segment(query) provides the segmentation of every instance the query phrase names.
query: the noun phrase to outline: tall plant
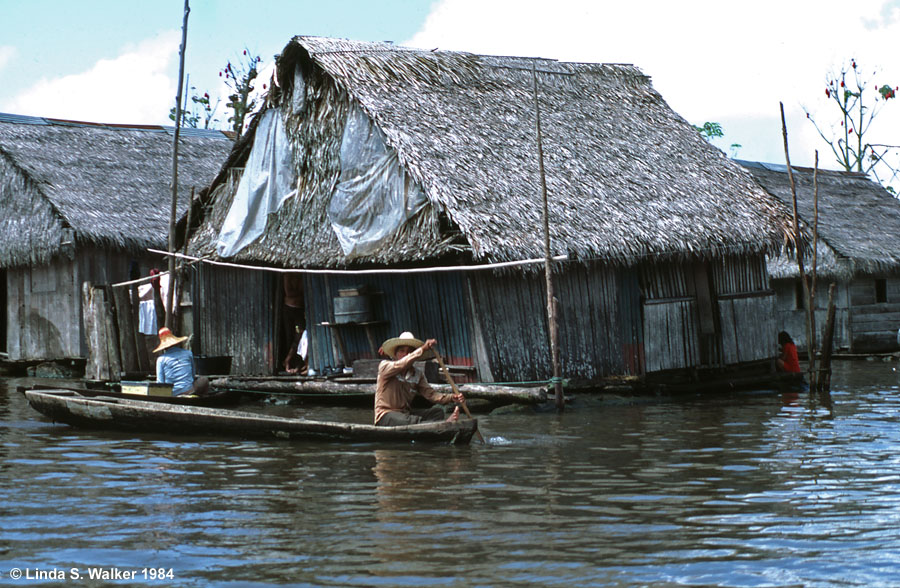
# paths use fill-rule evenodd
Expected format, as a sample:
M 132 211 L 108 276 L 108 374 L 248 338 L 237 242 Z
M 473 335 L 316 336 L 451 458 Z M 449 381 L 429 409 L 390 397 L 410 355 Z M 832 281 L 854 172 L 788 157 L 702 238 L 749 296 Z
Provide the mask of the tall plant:
M 885 185 L 898 176 L 898 166 L 891 163 L 889 156 L 899 150 L 897 145 L 870 142 L 868 138 L 873 128 L 873 123 L 887 103 L 895 98 L 899 88 L 884 84 L 871 91 L 871 81 L 878 73 L 862 74 L 856 59 L 851 59 L 849 65 L 845 65 L 837 72 L 831 72 L 826 76 L 825 93 L 827 99 L 838 110 L 838 117 L 829 124 L 821 124 L 804 106 L 807 116 L 819 134 L 830 146 L 837 162 L 844 170 L 870 174 Z
M 224 78 L 230 92 L 225 106 L 233 111 L 228 120 L 235 135 L 235 140 L 239 139 L 243 132 L 246 117 L 253 112 L 257 105 L 257 98 L 252 95 L 254 88 L 254 82 L 258 75 L 258 69 L 261 59 L 258 55 L 254 56 L 245 48 L 241 59 L 233 64 L 230 59 L 219 75 Z

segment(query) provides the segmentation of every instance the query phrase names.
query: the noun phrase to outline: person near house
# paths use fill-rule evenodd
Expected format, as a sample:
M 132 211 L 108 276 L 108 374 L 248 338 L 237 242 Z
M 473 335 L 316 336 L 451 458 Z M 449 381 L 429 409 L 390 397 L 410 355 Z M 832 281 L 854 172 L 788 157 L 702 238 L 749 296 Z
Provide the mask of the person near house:
M 290 374 L 298 374 L 304 376 L 308 374 L 308 332 L 304 330 L 296 335 L 290 347 L 288 357 L 285 363 L 286 372 Z
M 156 365 L 157 382 L 162 383 L 168 383 L 173 385 L 173 395 L 178 396 L 187 394 L 204 395 L 208 393 L 209 387 L 209 379 L 204 377 L 195 378 L 194 359 L 191 351 L 180 346 L 189 337 L 176 337 L 169 328 L 164 327 L 159 330 L 159 345 L 154 349 L 153 353 L 160 353 Z
M 461 404 L 466 401 L 462 393 L 444 394 L 436 392 L 428 383 L 422 370 L 413 364 L 418 360 L 429 359 L 434 356 L 432 349 L 437 343 L 433 338 L 423 342 L 409 332 L 404 332 L 400 336 L 386 340 L 379 351 L 392 359 L 384 360 L 379 364 L 376 383 L 375 404 L 375 426 L 401 426 L 431 421 L 456 421 L 459 417 L 459 406 L 456 406 L 449 418 L 445 418 L 445 413 L 441 406 L 452 403 Z M 420 395 L 436 405 L 421 410 L 411 407 L 414 398 Z
M 284 370 L 290 373 L 295 373 L 299 370 L 292 365 L 296 358 L 296 352 L 302 335 L 305 331 L 304 302 L 304 295 L 302 275 L 297 273 L 286 273 L 283 278 L 284 299 L 282 310 L 282 319 L 283 331 L 287 347 L 287 353 L 283 362 Z
M 156 268 L 152 268 L 149 273 L 153 280 L 142 283 L 137 287 L 139 302 L 139 332 L 146 335 L 157 335 L 160 317 L 164 320 L 165 310 L 163 300 L 168 294 L 168 274 L 163 274 Z
M 780 355 L 776 360 L 779 371 L 790 373 L 801 373 L 796 345 L 789 334 L 785 331 L 781 331 L 778 335 L 778 341 L 780 348 Z

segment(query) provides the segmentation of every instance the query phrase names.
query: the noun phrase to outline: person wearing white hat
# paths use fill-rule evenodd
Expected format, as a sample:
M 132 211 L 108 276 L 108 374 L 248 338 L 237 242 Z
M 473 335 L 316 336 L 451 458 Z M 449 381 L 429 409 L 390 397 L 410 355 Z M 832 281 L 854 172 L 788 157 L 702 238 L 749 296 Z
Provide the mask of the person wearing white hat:
M 415 409 L 411 407 L 412 400 L 419 395 L 436 404 L 444 405 L 452 403 L 460 404 L 466 401 L 462 394 L 442 394 L 435 391 L 428 383 L 422 370 L 414 366 L 415 361 L 429 359 L 434 356 L 432 349 L 436 344 L 436 339 L 430 339 L 424 342 L 418 339 L 410 332 L 404 332 L 400 336 L 386 340 L 379 351 L 391 358 L 380 363 L 377 376 L 375 400 L 375 426 L 403 426 L 429 421 L 438 421 L 446 419 L 442 406 L 435 406 L 425 409 Z M 459 419 L 459 406 L 458 405 L 447 421 L 454 421 Z
M 173 384 L 173 395 L 193 394 L 202 395 L 208 393 L 209 381 L 205 376 L 195 379 L 193 353 L 180 345 L 189 337 L 176 337 L 169 328 L 164 327 L 159 330 L 160 343 L 152 353 L 161 352 L 156 365 L 157 382 Z

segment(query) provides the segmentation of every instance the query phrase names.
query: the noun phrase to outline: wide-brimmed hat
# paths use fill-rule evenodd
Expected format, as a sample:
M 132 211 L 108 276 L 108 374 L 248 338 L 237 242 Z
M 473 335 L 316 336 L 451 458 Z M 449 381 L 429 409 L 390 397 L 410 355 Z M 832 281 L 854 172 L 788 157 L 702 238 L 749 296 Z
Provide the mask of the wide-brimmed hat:
M 416 349 L 422 346 L 424 342 L 418 339 L 410 332 L 403 332 L 397 337 L 386 340 L 382 345 L 382 349 L 385 354 L 392 358 L 394 357 L 394 352 L 397 347 L 404 346 L 408 346 Z M 435 356 L 433 351 L 429 349 L 423 355 L 421 359 L 429 359 Z
M 189 338 L 186 336 L 178 337 L 173 334 L 169 328 L 165 327 L 159 329 L 159 334 L 160 344 L 152 351 L 155 353 L 162 351 L 168 348 L 180 344 Z

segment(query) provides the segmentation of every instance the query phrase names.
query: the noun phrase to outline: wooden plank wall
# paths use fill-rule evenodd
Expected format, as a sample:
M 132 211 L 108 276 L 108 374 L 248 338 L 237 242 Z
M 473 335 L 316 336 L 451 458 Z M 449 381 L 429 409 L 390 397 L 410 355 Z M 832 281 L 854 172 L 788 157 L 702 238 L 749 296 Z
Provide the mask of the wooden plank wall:
M 275 323 L 274 302 L 277 275 L 269 272 L 201 265 L 197 275 L 199 292 L 198 299 L 193 299 L 193 311 L 197 316 L 196 322 L 199 332 L 195 332 L 194 350 L 196 355 L 232 357 L 231 374 L 240 375 L 270 375 L 274 373 L 277 359 L 275 355 Z
M 643 301 L 643 332 L 646 368 L 646 372 L 692 367 L 700 364 L 700 322 L 697 309 L 693 271 L 691 264 L 661 263 L 644 263 L 637 267 Z
M 643 309 L 644 315 L 644 342 L 647 372 L 692 367 L 700 364 L 699 343 L 699 320 L 697 313 L 695 300 L 687 298 L 645 302 Z
M 785 331 L 789 333 L 800 351 L 806 349 L 806 311 L 796 305 L 796 286 L 799 279 L 772 280 L 772 287 L 775 293 L 775 324 L 774 328 L 776 332 Z M 835 296 L 835 305 L 834 350 L 848 350 L 850 346 L 850 310 L 848 306 L 848 282 L 840 281 L 836 289 Z M 816 324 L 821 333 L 824 328 L 827 315 L 828 291 L 831 282 L 826 280 L 818 280 L 815 305 Z
M 856 277 L 849 283 L 849 294 L 851 305 L 849 321 L 852 329 L 851 351 L 858 353 L 887 352 L 898 350 L 897 335 L 900 325 L 900 278 L 889 276 Z M 884 280 L 886 297 L 880 303 L 876 297 L 876 280 Z
M 774 357 L 777 353 L 777 332 L 775 314 L 775 294 L 769 284 L 768 273 L 763 255 L 748 256 L 731 256 L 713 261 L 713 288 L 718 299 L 719 325 L 721 336 L 721 360 L 727 365 L 753 361 Z
M 137 257 L 123 251 L 111 251 L 86 245 L 74 253 L 73 259 L 63 256 L 55 258 L 48 265 L 6 269 L 7 318 L 6 341 L 11 360 L 41 360 L 83 358 L 88 356 L 88 342 L 84 334 L 82 303 L 82 284 L 87 281 L 99 286 L 129 280 L 132 263 L 136 263 L 141 275 L 146 275 L 153 260 L 149 256 Z
M 732 256 L 707 262 L 701 260 L 679 263 L 645 263 L 638 267 L 643 298 L 643 329 L 647 371 L 740 363 L 773 356 L 773 342 L 778 334 L 775 329 L 774 294 L 769 287 L 764 257 L 760 256 Z M 707 284 L 710 280 L 712 316 L 705 322 L 707 333 L 702 333 L 698 302 L 698 288 Z
M 76 290 L 76 265 L 66 258 L 56 258 L 48 265 L 8 269 L 8 311 L 9 323 L 7 332 L 10 360 L 48 360 L 85 357 L 82 342 L 80 290 Z
M 718 301 L 722 334 L 722 350 L 724 364 L 734 364 L 759 360 L 774 357 L 777 353 L 777 332 L 775 328 L 775 310 L 774 305 L 775 297 L 773 293 L 765 296 L 722 298 Z
M 341 327 L 341 332 L 349 358 L 342 358 L 333 343 L 331 329 L 320 326 L 320 322 L 334 322 L 333 298 L 337 296 L 340 289 L 365 287 L 371 294 L 373 319 L 382 323 L 371 327 L 378 346 L 388 338 L 397 336 L 404 331 L 410 331 L 420 339 L 437 338 L 439 348 L 447 363 L 452 365 L 473 366 L 474 362 L 465 278 L 460 272 L 432 273 L 433 274 L 341 276 L 307 275 L 305 285 L 306 312 L 311 351 L 310 366 L 319 371 L 327 367 L 335 368 L 358 359 L 378 359 L 372 352 L 368 338 L 363 328 L 354 326 Z

